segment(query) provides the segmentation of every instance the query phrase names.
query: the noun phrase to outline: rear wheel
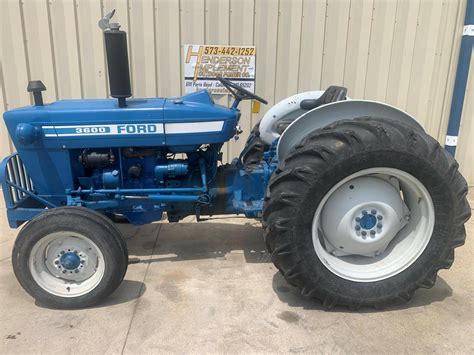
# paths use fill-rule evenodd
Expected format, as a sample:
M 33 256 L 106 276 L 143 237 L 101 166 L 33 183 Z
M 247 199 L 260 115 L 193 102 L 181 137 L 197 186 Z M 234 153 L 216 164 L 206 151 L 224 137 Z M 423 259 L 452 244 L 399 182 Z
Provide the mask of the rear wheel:
M 112 293 L 120 284 L 125 274 L 127 268 L 128 254 L 125 243 L 120 233 L 110 220 L 98 213 L 84 208 L 76 207 L 64 207 L 50 210 L 43 213 L 29 222 L 19 233 L 13 251 L 12 259 L 15 275 L 22 286 L 28 293 L 42 304 L 54 308 L 78 308 L 90 306 L 102 300 Z
M 454 248 L 463 244 L 465 237 L 464 223 L 470 217 L 470 209 L 466 200 L 467 184 L 457 170 L 457 163 L 430 137 L 423 132 L 402 124 L 375 118 L 362 118 L 353 120 L 345 120 L 311 133 L 289 153 L 271 179 L 264 209 L 265 238 L 274 262 L 288 282 L 300 288 L 303 294 L 321 299 L 328 308 L 339 304 L 355 308 L 362 306 L 381 307 L 397 299 L 408 301 L 418 287 L 433 287 L 438 269 L 450 267 L 454 259 Z

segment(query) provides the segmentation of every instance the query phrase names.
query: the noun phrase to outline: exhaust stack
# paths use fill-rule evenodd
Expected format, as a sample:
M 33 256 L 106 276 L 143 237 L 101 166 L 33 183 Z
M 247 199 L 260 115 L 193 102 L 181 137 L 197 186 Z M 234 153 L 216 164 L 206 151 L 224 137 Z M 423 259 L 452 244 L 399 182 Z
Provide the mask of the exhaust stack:
M 114 10 L 99 21 L 99 27 L 104 31 L 104 35 L 108 68 L 111 96 L 118 99 L 118 107 L 126 107 L 126 99 L 132 95 L 131 90 L 127 42 L 127 35 L 125 31 L 121 31 L 119 23 L 110 23 L 110 20 L 116 11 Z

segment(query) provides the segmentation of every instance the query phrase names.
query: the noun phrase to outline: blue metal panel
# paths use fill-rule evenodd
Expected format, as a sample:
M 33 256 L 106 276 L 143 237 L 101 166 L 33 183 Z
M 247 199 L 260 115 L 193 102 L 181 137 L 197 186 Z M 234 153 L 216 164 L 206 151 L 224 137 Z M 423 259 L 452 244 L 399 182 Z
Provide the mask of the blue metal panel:
M 207 91 L 200 91 L 175 99 L 167 99 L 165 104 L 164 117 L 166 136 L 166 146 L 178 146 L 198 144 L 224 143 L 234 136 L 237 123 L 241 113 L 235 109 L 230 109 L 219 105 L 215 105 L 212 100 Z M 207 123 L 220 122 L 224 122 L 221 130 L 215 131 L 206 131 L 204 125 Z M 184 133 L 178 134 L 171 134 L 167 128 L 175 124 L 181 124 L 180 129 Z M 186 123 L 191 123 L 188 129 Z M 200 126 L 204 127 L 200 132 Z
M 5 112 L 4 117 L 7 127 L 17 149 L 63 149 L 104 147 L 104 138 L 107 138 L 107 147 L 134 146 L 155 146 L 164 145 L 165 139 L 163 132 L 150 135 L 144 135 L 139 132 L 132 134 L 105 135 L 100 132 L 96 134 L 81 134 L 57 137 L 53 136 L 46 136 L 46 133 L 55 132 L 53 128 L 42 129 L 43 133 L 42 139 L 30 145 L 20 145 L 16 138 L 16 128 L 18 124 L 27 122 L 39 127 L 72 126 L 93 126 L 120 125 L 141 123 L 139 124 L 163 124 L 163 107 L 166 99 L 135 99 L 127 101 L 128 106 L 124 108 L 118 108 L 116 100 L 110 99 L 102 100 L 63 100 L 43 106 L 30 106 Z

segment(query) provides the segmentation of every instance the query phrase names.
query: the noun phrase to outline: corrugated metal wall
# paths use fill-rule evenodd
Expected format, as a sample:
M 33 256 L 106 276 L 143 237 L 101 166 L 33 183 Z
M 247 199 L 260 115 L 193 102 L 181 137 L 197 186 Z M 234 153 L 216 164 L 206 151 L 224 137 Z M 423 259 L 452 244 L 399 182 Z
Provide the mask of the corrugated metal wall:
M 385 101 L 413 114 L 433 136 L 443 142 L 446 127 L 462 30 L 465 0 L 179 0 L 0 0 L 1 51 L 0 56 L 0 111 L 30 104 L 31 100 L 25 88 L 29 79 L 41 79 L 47 87 L 45 101 L 69 98 L 92 98 L 108 96 L 108 86 L 102 34 L 97 25 L 98 19 L 113 8 L 117 10 L 115 18 L 128 33 L 133 92 L 135 97 L 171 96 L 182 94 L 182 44 L 214 44 L 255 45 L 257 49 L 256 92 L 272 104 L 296 92 L 324 88 L 331 84 L 348 86 L 351 97 Z M 457 157 L 469 182 L 474 185 L 474 149 L 469 140 L 474 138 L 473 107 L 474 75 L 470 77 Z M 239 153 L 250 129 L 263 113 L 252 114 L 249 101 L 242 104 L 243 139 L 228 144 L 224 155 L 231 158 Z M 0 155 L 5 155 L 12 149 L 2 122 L 0 128 Z M 228 97 L 218 97 L 218 103 L 228 104 Z

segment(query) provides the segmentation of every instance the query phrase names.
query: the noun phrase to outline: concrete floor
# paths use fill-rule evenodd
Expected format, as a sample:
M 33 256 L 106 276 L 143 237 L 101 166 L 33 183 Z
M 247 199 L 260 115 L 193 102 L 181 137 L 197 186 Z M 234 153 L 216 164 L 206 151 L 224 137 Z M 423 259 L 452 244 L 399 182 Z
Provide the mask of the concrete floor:
M 131 255 L 140 259 L 138 263 L 130 265 L 124 283 L 110 298 L 95 308 L 72 311 L 61 311 L 42 308 L 21 289 L 12 272 L 10 254 L 16 232 L 5 226 L 4 208 L 0 205 L 0 353 L 27 353 L 31 352 L 58 353 L 70 352 L 91 353 L 147 353 L 170 352 L 179 353 L 228 352 L 358 352 L 365 353 L 434 352 L 443 353 L 450 352 L 473 353 L 474 320 L 472 296 L 474 292 L 473 252 L 474 220 L 469 221 L 467 244 L 456 251 L 456 261 L 451 270 L 441 270 L 435 288 L 419 290 L 408 305 L 395 305 L 384 311 L 364 310 L 353 313 L 344 308 L 325 313 L 317 301 L 303 300 L 294 288 L 286 284 L 265 253 L 260 225 L 251 219 L 218 219 L 197 224 L 191 219 L 179 224 L 158 223 L 141 227 L 121 226 L 129 246 Z M 474 207 L 474 193 L 470 202 Z

